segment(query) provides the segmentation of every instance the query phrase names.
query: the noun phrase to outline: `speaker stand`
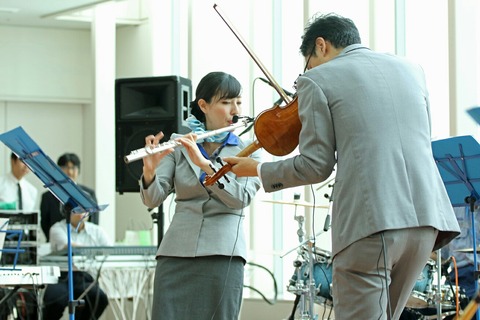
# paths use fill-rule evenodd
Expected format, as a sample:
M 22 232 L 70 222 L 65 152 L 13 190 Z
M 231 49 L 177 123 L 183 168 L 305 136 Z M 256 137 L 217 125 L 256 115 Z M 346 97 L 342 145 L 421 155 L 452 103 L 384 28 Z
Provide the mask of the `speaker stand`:
M 152 220 L 153 222 L 157 224 L 157 248 L 158 248 L 163 238 L 164 230 L 164 219 L 163 204 L 162 204 L 158 207 L 158 211 L 151 214 Z

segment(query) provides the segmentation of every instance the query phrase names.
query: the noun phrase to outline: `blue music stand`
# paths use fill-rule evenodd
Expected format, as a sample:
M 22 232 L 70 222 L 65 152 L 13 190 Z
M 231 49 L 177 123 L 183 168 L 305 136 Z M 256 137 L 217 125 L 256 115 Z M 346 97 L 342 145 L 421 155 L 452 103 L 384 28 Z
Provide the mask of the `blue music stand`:
M 470 108 L 472 109 L 467 110 L 467 113 L 478 123 L 476 124 L 480 124 L 480 107 L 478 106 L 474 107 Z
M 476 251 L 477 245 L 474 213 L 475 205 L 480 199 L 478 190 L 480 190 L 480 144 L 471 136 L 459 136 L 442 140 L 432 142 L 433 155 L 444 183 L 451 202 L 453 207 L 470 206 L 471 220 L 472 229 L 474 230 L 472 237 L 474 251 L 474 261 L 475 269 L 477 269 L 477 255 Z M 478 270 L 476 270 L 475 290 L 478 292 Z
M 68 208 L 67 216 L 68 258 L 68 276 L 69 298 L 69 316 L 71 320 L 75 319 L 75 307 L 84 303 L 84 300 L 73 300 L 73 276 L 70 217 L 70 213 L 90 213 L 99 212 L 105 209 L 108 205 L 97 205 L 94 200 L 80 189 L 41 149 L 33 139 L 24 131 L 21 126 L 0 135 L 0 140 L 15 153 L 44 184 L 65 207 Z

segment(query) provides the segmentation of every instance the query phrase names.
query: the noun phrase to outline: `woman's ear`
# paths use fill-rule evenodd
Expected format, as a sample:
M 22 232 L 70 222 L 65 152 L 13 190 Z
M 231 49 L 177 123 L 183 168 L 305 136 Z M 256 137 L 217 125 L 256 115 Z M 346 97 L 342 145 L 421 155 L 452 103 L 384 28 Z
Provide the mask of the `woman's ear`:
M 203 99 L 199 99 L 198 101 L 198 105 L 204 114 L 205 113 L 207 112 L 207 102 Z

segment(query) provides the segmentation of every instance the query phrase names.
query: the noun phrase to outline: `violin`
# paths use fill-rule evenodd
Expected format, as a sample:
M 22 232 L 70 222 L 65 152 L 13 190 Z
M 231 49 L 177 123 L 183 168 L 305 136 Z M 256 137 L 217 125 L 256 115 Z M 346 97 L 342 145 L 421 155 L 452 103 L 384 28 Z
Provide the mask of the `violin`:
M 237 154 L 236 157 L 246 157 L 261 148 L 265 149 L 269 153 L 276 156 L 283 156 L 292 152 L 299 145 L 299 136 L 301 128 L 301 123 L 298 114 L 298 101 L 296 95 L 292 100 L 278 84 L 270 73 L 260 62 L 258 58 L 243 39 L 224 15 L 220 11 L 216 3 L 214 8 L 221 18 L 227 25 L 260 68 L 267 78 L 286 104 L 283 107 L 276 103 L 272 108 L 262 111 L 256 118 L 254 122 L 254 132 L 256 137 L 255 141 Z M 203 185 L 211 186 L 232 169 L 231 164 L 226 164 L 212 175 L 206 177 Z

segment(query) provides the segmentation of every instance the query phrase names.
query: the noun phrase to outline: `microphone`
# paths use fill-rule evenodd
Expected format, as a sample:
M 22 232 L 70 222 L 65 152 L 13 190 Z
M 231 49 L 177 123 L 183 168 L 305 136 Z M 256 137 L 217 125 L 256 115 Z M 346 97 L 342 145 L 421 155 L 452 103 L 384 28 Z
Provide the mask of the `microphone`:
M 330 214 L 327 214 L 325 221 L 323 230 L 325 231 L 325 232 L 329 230 L 330 226 Z
M 257 78 L 264 82 L 271 86 L 271 87 L 275 88 L 269 80 L 268 82 L 268 80 L 261 77 Z M 292 97 L 296 96 L 292 93 L 288 91 L 283 88 L 281 88 L 285 93 L 286 94 L 291 97 Z
M 235 123 L 237 123 L 239 119 L 247 119 L 249 122 L 254 120 L 254 118 L 248 116 L 244 116 L 234 115 L 232 118 L 232 122 Z

